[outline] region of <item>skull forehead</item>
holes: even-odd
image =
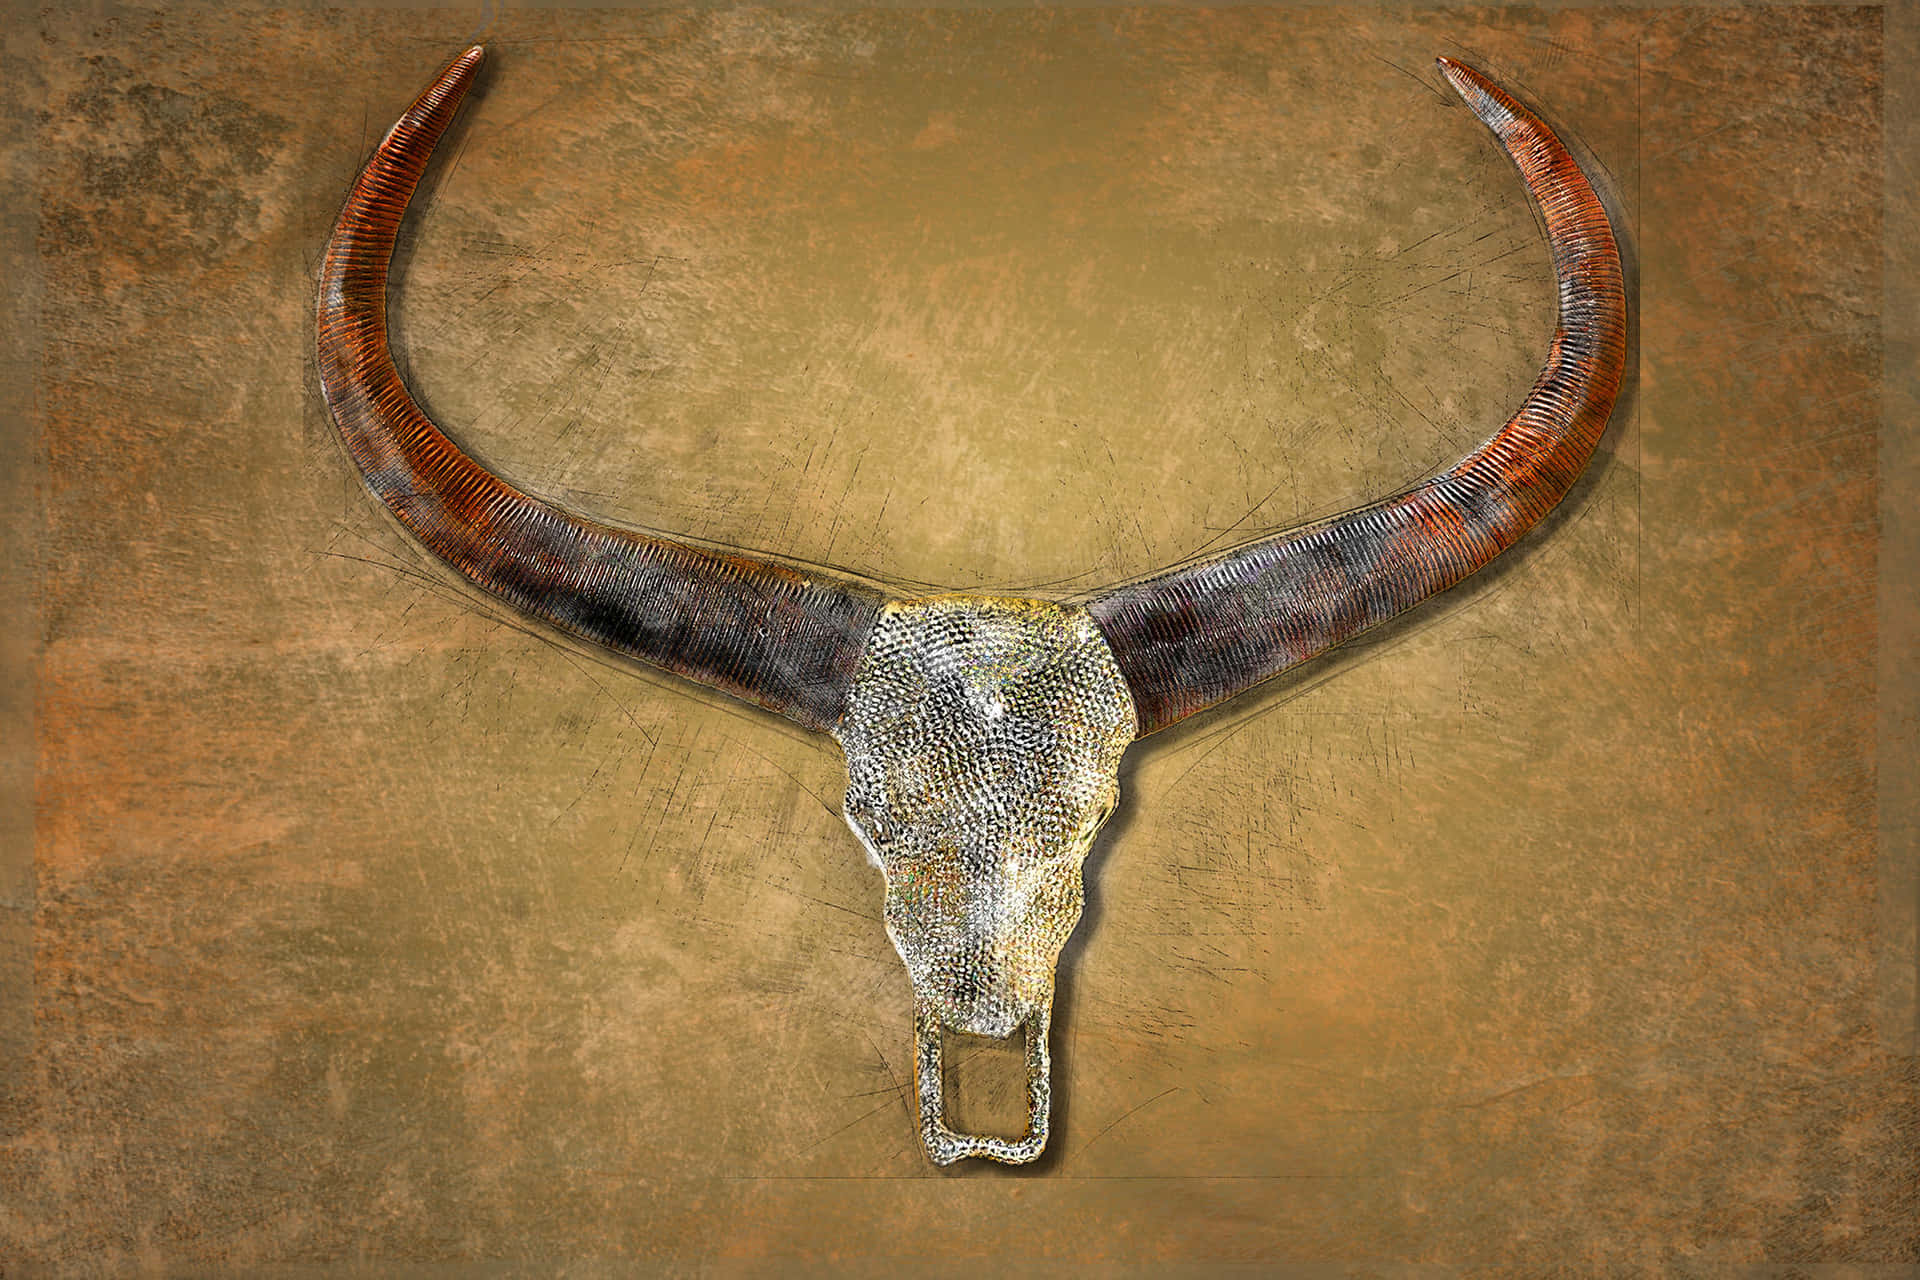
[[[1074,835],[1090,813],[1112,803],[1118,759],[1136,727],[1130,694],[1103,638],[1084,611],[1043,602],[969,597],[940,597],[889,605],[877,623],[835,734],[846,753],[849,773],[848,814],[876,846],[890,844],[912,831],[974,836],[964,842],[974,846],[991,833],[994,854],[1046,854]]]

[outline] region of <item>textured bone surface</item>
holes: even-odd
[[[1132,700],[1107,645],[1084,610],[1037,601],[949,596],[888,604],[882,612],[850,690],[847,711],[834,733],[845,752],[849,777],[845,817],[884,874],[886,930],[909,970],[915,995],[923,1134],[936,1161],[973,1153],[1005,1160],[1032,1159],[1045,1141],[1046,1035],[1055,960],[1083,910],[1082,864],[1098,830],[1118,802],[1118,762],[1137,730]],[[938,1038],[942,1029],[1003,1038],[1024,1027],[1029,1035],[1030,1129],[1024,1146],[961,1138],[956,1147],[939,1120]]]

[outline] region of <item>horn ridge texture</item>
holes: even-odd
[[[1515,542],[1572,488],[1604,432],[1624,376],[1628,307],[1617,244],[1604,208],[1577,164],[1545,123],[1476,70],[1440,57],[1443,74],[1508,152],[1544,218],[1559,292],[1558,323],[1543,370],[1518,410],[1498,433],[1450,469],[1393,497],[1323,521],[1214,555],[1107,593],[1088,605],[1133,691],[1142,736],[1210,707],[1361,633],[1461,581]]]
[[[386,325],[386,279],[399,225],[428,161],[476,74],[485,52],[476,45],[451,62],[380,142],[352,189],[326,250],[317,303],[317,349],[322,389],[345,444],[368,486],[422,543],[482,588],[537,617],[587,639],[774,710],[814,730],[828,730],[840,720],[851,679],[884,597],[857,583],[741,556],[728,555],[590,521],[514,489],[464,453],[426,417],[406,389],[391,358]]]

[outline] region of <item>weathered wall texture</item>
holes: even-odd
[[[7,554],[13,647],[0,966],[0,1269],[250,1271],[272,1264],[668,1266],[688,1271],[1028,1262],[1328,1264],[1339,1274],[1914,1261],[1920,1249],[1908,853],[1887,829],[1913,782],[1877,755],[1910,731],[1877,595],[1882,466],[1883,20],[1872,8],[1359,13],[1323,9],[812,12],[209,11],[132,7],[18,16],[9,29]],[[837,814],[843,772],[830,740],[524,627],[418,554],[352,478],[315,392],[310,305],[317,250],[368,146],[461,43],[484,36],[495,55],[398,256],[397,347],[418,396],[478,455],[526,487],[600,515],[922,584],[1067,595],[1385,493],[1450,461],[1496,425],[1533,379],[1552,319],[1545,245],[1510,167],[1429,68],[1436,51],[1476,60],[1542,107],[1598,164],[1638,249],[1637,383],[1571,503],[1495,570],[1362,645],[1133,749],[1056,1014],[1058,1129],[1037,1169],[928,1166],[911,1121],[908,984],[879,924],[880,883]]]

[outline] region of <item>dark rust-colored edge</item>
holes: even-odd
[[[1558,324],[1544,368],[1521,407],[1498,433],[1449,470],[1391,498],[1196,562],[1105,594],[1088,605],[1132,689],[1143,736],[1210,707],[1363,632],[1460,581],[1514,543],[1569,492],[1606,428],[1624,374],[1627,331],[1626,297],[1618,247],[1604,208],[1578,165],[1545,123],[1475,69],[1440,57],[1443,74],[1507,150],[1544,217],[1559,291]]]
[[[326,248],[317,303],[319,375],[334,420],[368,487],[424,545],[483,589],[566,631],[766,707],[817,731],[831,728],[843,713],[846,691],[884,597],[864,585],[744,556],[722,553],[596,523],[518,491],[473,461],[424,415],[405,387],[390,356],[386,320],[386,278],[398,228],[427,163],[473,80],[485,51],[476,45],[454,59],[384,137],[359,175]]]

